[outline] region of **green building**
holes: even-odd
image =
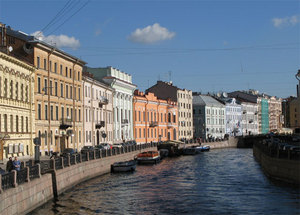
[[[261,133],[264,134],[268,133],[269,131],[269,107],[268,100],[263,98],[261,98]]]

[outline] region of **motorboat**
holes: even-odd
[[[135,171],[136,167],[136,161],[134,160],[129,160],[131,161],[117,162],[111,165],[111,171],[114,172],[124,172]]]
[[[135,159],[137,160],[138,164],[155,164],[160,161],[161,158],[159,152],[157,151],[144,151],[146,152],[139,153],[136,157]]]

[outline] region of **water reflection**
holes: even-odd
[[[298,214],[300,209],[299,198],[299,190],[291,187],[274,185],[270,180],[265,177],[259,165],[254,161],[251,149],[224,149],[215,150],[195,156],[188,156],[163,160],[160,164],[152,166],[138,166],[136,172],[127,174],[108,174],[80,184],[59,197],[57,201],[51,201],[31,214],[150,214],[247,214]]]

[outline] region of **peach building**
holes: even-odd
[[[177,103],[169,100],[158,99],[153,93],[149,93],[145,94],[137,90],[134,92],[133,105],[133,117],[134,137],[137,143],[156,142],[161,141],[174,140],[178,140],[178,110]]]

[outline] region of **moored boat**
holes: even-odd
[[[151,164],[155,164],[160,161],[161,158],[159,152],[157,151],[148,151],[140,153],[136,156],[136,159],[139,165],[140,164],[147,164],[147,163]]]
[[[187,147],[182,149],[182,154],[185,155],[195,155],[197,152],[196,148],[192,147]]]
[[[113,164],[112,163],[111,170],[113,172],[124,172],[135,171],[136,167],[136,162],[135,160],[131,160],[129,161],[121,162],[117,162]]]
[[[195,147],[196,151],[199,152],[209,151],[210,150],[210,146],[209,145],[205,145],[203,146],[199,146]]]
[[[168,157],[169,153],[169,150],[167,149],[160,149],[159,151],[161,158],[162,159],[166,157]]]

